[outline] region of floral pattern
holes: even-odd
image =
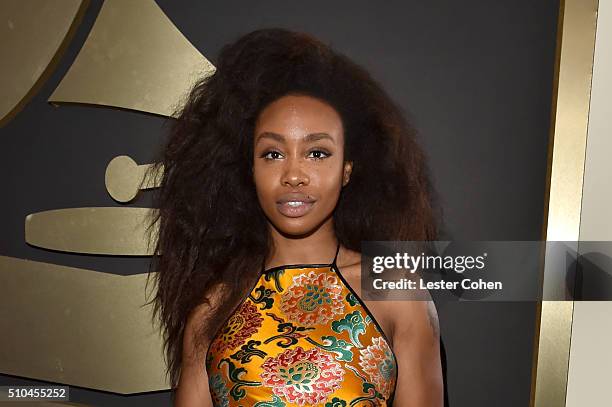
[[[356,310],[351,313],[347,315],[343,318],[339,320],[333,321],[331,326],[334,332],[340,333],[344,330],[347,330],[349,332],[351,340],[357,347],[363,347],[359,340],[359,335],[365,332],[366,328],[366,324],[363,317],[359,311]]]
[[[259,313],[256,306],[251,301],[244,301],[237,311],[227,321],[211,346],[211,350],[216,353],[225,351],[227,349],[231,350],[245,343],[251,336],[257,332],[258,328],[262,326],[263,318]]]
[[[312,326],[320,324],[325,324],[332,320],[336,315],[343,315],[345,306],[344,300],[342,294],[342,287],[338,282],[336,277],[327,273],[318,273],[311,271],[308,273],[300,274],[293,278],[293,283],[281,297],[281,301],[280,308],[288,319],[301,325],[306,326]]]
[[[334,360],[334,356],[317,348],[305,350],[300,346],[287,350],[277,356],[266,359],[262,366],[261,378],[264,385],[271,387],[274,393],[285,398],[290,402],[300,405],[320,403],[326,400],[328,395],[340,387],[344,373],[339,363]]]
[[[350,288],[337,269],[329,266],[297,265],[273,269],[274,274],[264,272],[248,295],[217,332],[206,355],[206,367],[214,406],[298,407],[306,406],[329,407],[390,406],[394,397],[397,375],[396,359],[383,332],[361,300]]]
[[[391,349],[382,337],[374,337],[372,340],[372,345],[368,346],[364,349],[360,350],[359,364],[368,376],[370,380],[385,397],[389,397],[391,393],[391,381],[394,377],[396,373],[396,366]]]

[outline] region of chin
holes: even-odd
[[[277,226],[277,229],[282,233],[286,235],[296,236],[300,236],[305,235],[313,231],[315,228],[311,226],[299,225],[292,225],[285,224]]]
[[[307,220],[302,218],[285,218],[273,222],[276,229],[280,232],[286,235],[296,236],[300,236],[305,235],[314,231],[319,223],[311,220]]]

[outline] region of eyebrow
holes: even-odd
[[[307,142],[317,141],[323,139],[328,139],[334,142],[334,139],[327,133],[320,132],[318,133],[311,133],[303,137],[303,140]],[[283,135],[272,132],[261,132],[257,137],[255,142],[257,143],[260,139],[268,138],[280,142],[284,142],[285,138]]]

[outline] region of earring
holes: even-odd
[[[348,184],[349,180],[349,177],[347,173],[346,172],[344,178],[343,182],[343,186],[347,186],[345,185]]]

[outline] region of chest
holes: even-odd
[[[386,406],[393,396],[397,379],[397,362],[391,346],[386,338],[389,327],[384,315],[384,310],[374,301],[366,303],[360,296],[360,278],[347,277],[336,268],[328,266],[311,267],[295,265],[274,269],[262,275],[248,295],[232,313],[214,336],[207,352],[206,365],[214,406],[232,406],[255,405],[265,399],[265,405],[283,405],[289,407],[335,402],[353,406],[369,405]]]

